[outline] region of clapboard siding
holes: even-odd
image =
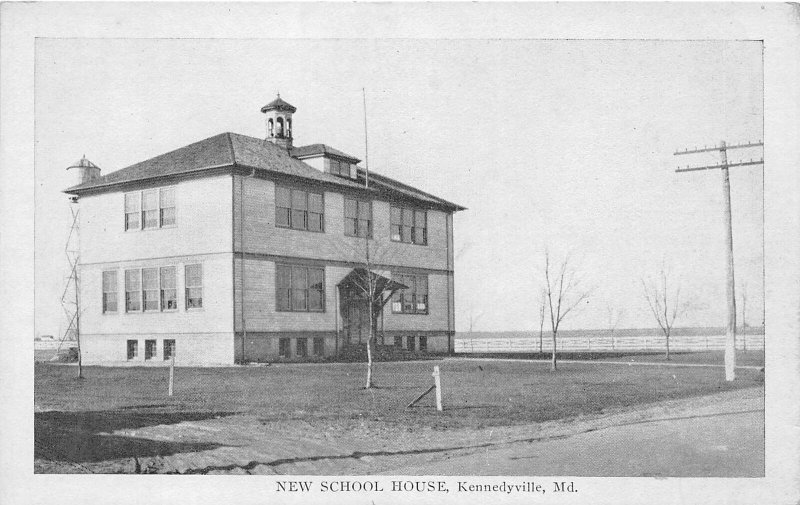
[[[357,262],[364,260],[364,240],[344,235],[344,194],[324,190],[324,232],[320,233],[275,227],[275,185],[274,181],[258,178],[243,177],[236,175],[233,182],[234,247],[237,252],[242,251],[242,241],[246,253]],[[440,270],[453,269],[448,249],[448,213],[436,210],[427,210],[428,246],[391,242],[390,237],[390,202],[374,200],[373,205],[373,216],[374,238],[370,243],[373,263]],[[308,186],[297,185],[298,189],[309,189]],[[244,224],[240,217],[244,209]],[[240,200],[244,193],[244,202]]]
[[[247,331],[274,332],[335,331],[337,320],[336,292],[338,283],[350,272],[350,268],[337,266],[325,265],[323,260],[318,263],[325,268],[325,312],[285,312],[275,310],[275,262],[261,259],[246,258],[244,263],[245,267],[245,275],[244,318]],[[429,290],[429,313],[425,315],[393,314],[389,303],[384,309],[383,328],[388,331],[448,331],[448,292],[447,288],[448,276],[429,274],[428,278]],[[235,331],[242,331],[242,293],[241,289],[242,269],[241,258],[236,258],[234,262],[235,304]],[[376,270],[376,272],[387,277],[392,277],[392,270]],[[339,316],[340,329],[342,324]]]

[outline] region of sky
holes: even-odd
[[[758,42],[716,41],[666,41],[326,39],[305,40],[231,39],[42,39],[37,39],[35,55],[35,296],[37,333],[56,334],[64,328],[59,300],[67,274],[64,246],[69,230],[69,206],[63,190],[73,182],[66,168],[85,155],[107,173],[224,131],[264,137],[263,115],[258,111],[278,93],[298,109],[292,121],[296,145],[321,142],[365,159],[363,89],[366,94],[370,168],[469,208],[455,215],[456,330],[490,331],[538,329],[537,298],[543,278],[543,253],[546,248],[557,259],[569,254],[584,287],[594,288],[587,302],[562,322],[565,329],[606,327],[608,306],[626,310],[619,327],[654,327],[640,284],[666,264],[692,308],[676,322],[680,326],[724,326],[726,320],[722,183],[720,171],[674,173],[678,164],[716,165],[719,153],[675,157],[676,149],[763,139],[762,45]],[[761,324],[763,316],[763,167],[749,166],[730,169],[736,285],[747,289],[747,324]],[[759,149],[729,151],[729,161],[762,157]]]

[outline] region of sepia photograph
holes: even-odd
[[[767,127],[769,41],[757,36],[611,36],[490,33],[477,29],[458,37],[450,27],[413,34],[381,17],[401,13],[486,19],[450,4],[321,5],[251,4],[232,14],[220,5],[181,5],[106,5],[92,22],[121,23],[120,30],[39,33],[30,42],[30,244],[30,329],[13,333],[26,353],[15,358],[30,377],[21,395],[30,420],[26,479],[113,479],[135,488],[140,474],[170,475],[158,488],[198,483],[234,500],[245,493],[210,476],[236,475],[262,494],[242,503],[311,501],[356,503],[443,502],[642,503],[650,485],[673,488],[665,502],[712,503],[676,491],[683,481],[753,489],[719,502],[749,504],[770,474],[770,439],[772,395],[795,381],[777,356],[797,353],[796,299],[775,297],[781,286],[798,287],[796,257],[772,239],[798,231],[770,220],[770,209],[797,188],[796,179],[769,189],[770,162],[778,172],[782,138]],[[386,33],[297,29],[304,14],[324,25],[325,12],[345,25],[360,13],[394,28]],[[503,16],[552,14],[553,5],[472,6]],[[666,8],[597,3],[628,20]],[[228,23],[250,16],[270,18],[268,30],[235,32]],[[598,495],[618,480],[641,490],[620,500]],[[141,15],[159,17],[158,28],[143,35],[125,24]],[[795,333],[767,309],[786,305]],[[86,3],[62,12],[92,19]],[[796,486],[787,481],[781,499],[797,500]],[[217,16],[223,28],[200,33]],[[186,13],[185,28],[166,26]],[[783,448],[796,457],[795,439]]]

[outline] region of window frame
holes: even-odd
[[[372,200],[362,200],[354,197],[344,196],[344,234],[349,237],[364,238],[372,239],[374,234],[374,215],[373,210],[374,208]],[[348,201],[355,203],[355,217],[348,217]],[[369,206],[368,215],[368,219],[361,219],[361,215],[362,207]],[[361,222],[366,220],[367,233],[366,238],[361,232]],[[354,228],[349,224],[355,224]]]
[[[411,287],[407,289],[402,289],[398,290],[393,294],[391,302],[392,314],[419,315],[430,315],[429,277],[428,274],[392,272],[392,280]],[[424,297],[425,309],[419,309],[420,297]],[[410,295],[410,310],[406,310],[407,303],[406,296]],[[401,304],[398,310],[396,303]],[[413,278],[413,284],[408,278]],[[424,290],[419,288],[424,284]],[[420,282],[421,278],[425,282]],[[411,293],[407,293],[410,289]]]
[[[126,355],[128,361],[135,360],[138,356],[138,340],[132,339],[128,339],[126,342]]]
[[[323,357],[325,352],[325,337],[314,337],[313,339],[312,356]]]
[[[308,357],[308,338],[304,337],[299,337],[295,339],[295,356],[303,358],[304,357]]]
[[[204,288],[204,269],[202,263],[188,263],[184,265],[184,306],[186,311],[192,311],[203,310]],[[189,280],[188,269],[191,267],[199,267],[199,285],[189,284]],[[199,305],[195,306],[190,306],[190,299],[195,299],[198,297],[190,297],[190,289],[200,289]]]
[[[177,269],[176,265],[165,265],[163,266],[153,266],[124,269],[125,313],[143,313],[166,312],[174,312],[178,311],[177,294]],[[163,280],[162,272],[167,269],[172,269],[174,273],[174,288],[170,289],[174,292],[174,296],[175,308],[164,308],[164,292],[162,278]],[[152,271],[155,270],[155,285],[145,290],[145,271]],[[138,289],[134,291],[129,289],[128,276],[128,272],[136,272],[138,281]],[[130,294],[135,292],[138,294],[136,300],[139,306],[139,309],[129,309]],[[157,308],[146,308],[146,302],[156,303]],[[155,299],[151,299],[146,296],[146,292],[154,292]]]
[[[102,314],[115,314],[119,313],[118,294],[118,274],[117,270],[104,270],[102,273]],[[107,291],[106,280],[106,274],[113,274],[113,291]],[[107,295],[109,295],[113,293],[113,301],[114,309],[112,310],[108,308],[108,300]]]
[[[172,359],[175,355],[176,349],[176,339],[163,339],[162,346],[163,349],[162,352],[163,361],[168,361]]]
[[[324,191],[319,192],[301,188],[294,186],[275,184],[275,227],[317,233],[325,233],[325,200]],[[283,191],[288,191],[288,203],[289,207],[283,206],[279,206],[279,201],[278,194]],[[319,198],[319,212],[312,209],[312,195]],[[319,229],[314,229],[311,224],[313,219],[319,219]],[[302,202],[296,202],[295,196],[303,193]],[[286,224],[283,223],[284,220],[277,217],[284,214],[288,219]],[[302,227],[294,221],[298,219],[303,219]],[[288,210],[288,214],[284,213]]]
[[[128,192],[124,193],[123,201],[124,211],[124,232],[139,231],[146,231],[177,227],[177,186],[173,185]],[[155,192],[155,208],[144,209],[144,194]],[[153,226],[145,226],[145,212],[155,212],[157,224]],[[164,211],[172,208],[172,222],[164,225]],[[172,191],[172,199],[171,206],[164,206],[164,193]],[[128,200],[131,196],[131,202],[136,202],[136,209],[128,211]],[[129,216],[137,216],[136,226],[129,226]]]
[[[429,245],[428,238],[428,219],[427,221],[428,210],[417,207],[395,204],[390,204],[390,240],[394,242],[425,246]],[[397,227],[398,234],[394,234]],[[421,240],[417,235],[422,235]],[[394,216],[397,210],[398,216]]]
[[[158,354],[157,353],[157,339],[145,339],[145,346],[144,361],[151,361],[157,358]]]
[[[275,312],[303,312],[326,313],[326,275],[325,266],[287,263],[275,263]],[[295,287],[295,271],[305,270],[305,287]],[[313,288],[311,272],[312,270],[321,272],[321,289]],[[319,292],[320,298],[320,309],[311,308],[311,291]],[[295,309],[296,291],[303,291],[304,307]],[[288,277],[284,274],[288,271]]]
[[[278,340],[278,357],[287,359],[291,357],[291,339],[287,337],[280,337]]]

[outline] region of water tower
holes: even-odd
[[[69,275],[61,298],[61,302],[67,321],[67,326],[59,345],[59,350],[65,341],[75,341],[78,354],[78,378],[82,377],[80,341],[80,306],[79,271],[80,234],[79,230],[80,226],[78,196],[70,196],[71,225],[65,249]],[[80,160],[67,167],[67,171],[71,171],[72,178],[70,186],[82,184],[99,178],[101,169],[84,156]]]

